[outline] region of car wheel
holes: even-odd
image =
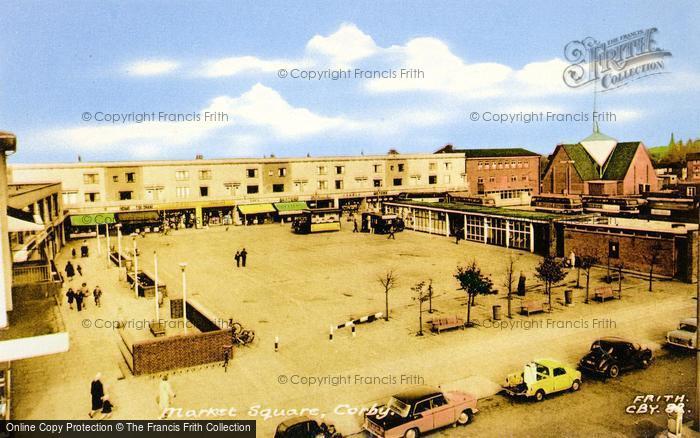
[[[613,364],[608,369],[608,375],[610,378],[614,378],[618,377],[619,373],[619,368],[618,366]]]
[[[465,409],[459,416],[456,422],[460,425],[466,425],[471,423],[473,419],[473,414],[471,410],[469,409]]]
[[[545,397],[545,393],[544,390],[541,389],[536,392],[535,397],[536,401],[543,401]]]
[[[415,429],[410,429],[404,433],[404,438],[417,438],[419,437],[419,433],[418,429],[414,428]]]
[[[652,359],[649,355],[648,357],[644,357],[641,362],[641,368],[645,369],[649,367],[651,365],[651,361]]]
[[[573,384],[572,382],[571,390],[574,392],[578,391],[580,388],[581,384],[580,380],[576,379],[578,380],[574,380]]]

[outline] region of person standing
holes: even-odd
[[[240,253],[241,263],[242,263],[242,267],[246,267],[247,253],[246,249],[244,248],[243,248]]]
[[[158,401],[159,407],[161,411],[160,419],[164,419],[168,417],[169,414],[170,404],[172,400],[176,395],[173,391],[169,381],[168,380],[168,376],[167,374],[162,377],[159,387]]]
[[[101,307],[101,299],[102,293],[101,289],[98,284],[93,291],[94,302],[95,302],[96,307]]]
[[[108,394],[105,394],[102,398],[102,409],[101,411],[102,415],[100,419],[104,420],[110,417],[111,417],[112,411],[114,407],[115,406],[111,403],[110,398]]]
[[[76,250],[74,247],[71,252],[73,260],[74,259],[76,258]]]
[[[387,239],[391,239],[395,240],[395,228],[393,224],[389,226],[389,235]]]
[[[353,217],[353,233],[357,233],[359,232],[357,218],[355,217]]]
[[[66,264],[65,271],[67,277],[70,282],[73,278],[75,274],[75,270],[71,262],[69,260]]]
[[[81,265],[78,264],[76,268],[77,271],[79,275],[80,276],[82,277],[83,276],[82,272],[82,268]]]
[[[68,305],[69,305],[69,309],[73,310],[73,302],[76,296],[75,293],[72,288],[69,287],[67,293],[66,293]]]
[[[91,419],[95,413],[102,409],[103,405],[103,401],[104,391],[103,385],[101,381],[101,373],[97,373],[95,377],[91,383],[91,409],[88,415]]]
[[[75,299],[76,303],[77,311],[81,311],[83,307],[83,301],[85,296],[83,295],[82,288],[80,290],[79,288],[75,294]]]
[[[241,256],[240,255],[240,251],[236,251],[234,258],[236,262],[236,266],[239,267],[240,267]]]

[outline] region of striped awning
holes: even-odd
[[[253,204],[239,205],[238,208],[241,214],[247,215],[256,214],[272,213],[276,211],[274,207],[271,203],[263,203],[261,204]]]

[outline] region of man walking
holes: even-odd
[[[240,251],[236,251],[234,258],[236,262],[236,266],[239,267],[240,267],[240,263],[241,259]]]
[[[99,286],[97,285],[93,291],[94,302],[95,302],[96,307],[101,307],[101,298],[102,292]]]
[[[169,381],[168,380],[168,376],[164,375],[161,380],[159,387],[158,402],[161,413],[160,419],[164,419],[168,417],[170,409],[171,400],[175,397],[175,393],[173,391]]]
[[[395,228],[393,224],[389,227],[389,235],[387,239],[391,239],[395,240]]]
[[[101,410],[103,406],[103,402],[104,390],[103,385],[101,381],[101,373],[97,373],[94,379],[91,383],[91,409],[88,415],[91,419],[95,413]]]
[[[357,233],[359,232],[357,219],[355,216],[353,219],[353,233]]]
[[[242,264],[242,267],[246,267],[247,252],[245,248],[244,247],[240,253],[240,256]]]

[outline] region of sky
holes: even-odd
[[[700,4],[696,1],[517,2],[413,1],[292,2],[78,1],[50,2],[3,0],[0,18],[0,128],[17,134],[18,150],[9,163],[94,161],[204,158],[382,154],[393,148],[401,153],[432,152],[448,143],[462,148],[523,147],[546,155],[560,142],[577,142],[591,133],[593,105],[601,115],[599,130],[621,141],[642,141],[649,147],[667,144],[672,131],[680,139],[700,137],[697,103],[700,96]],[[628,82],[623,87],[602,91],[600,84],[571,88],[564,83],[567,43],[590,37],[602,41],[654,27],[655,46],[668,52],[661,73]],[[524,120],[530,113],[543,114],[542,120]]]

